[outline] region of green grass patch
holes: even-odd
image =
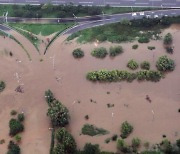
[[[30,32],[37,35],[40,34],[43,36],[47,36],[52,34],[56,32],[62,31],[68,28],[74,24],[74,23],[58,24],[37,24],[21,23],[10,23],[9,25],[15,28],[19,28]]]
[[[82,129],[82,134],[85,135],[93,136],[100,135],[105,135],[109,133],[110,132],[102,128],[97,128],[96,126],[88,124],[85,124]]]

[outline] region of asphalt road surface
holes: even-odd
[[[115,7],[123,6],[127,7],[127,6],[148,7],[160,7],[169,8],[171,7],[176,8],[180,8],[180,0],[0,0],[0,4],[25,4],[38,5],[40,4],[49,3],[49,2],[55,5],[66,4],[72,3],[75,5],[94,6],[92,5],[101,6],[109,5]]]

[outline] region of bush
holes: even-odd
[[[176,139],[176,144],[180,149],[180,139],[179,139],[177,141]]]
[[[122,53],[123,53],[123,48],[121,46],[117,46],[115,47],[110,47],[109,54],[111,57],[114,57]]]
[[[168,33],[164,36],[164,40],[163,40],[165,45],[169,45],[172,44],[173,39],[171,34],[169,33]]]
[[[154,50],[156,48],[153,46],[148,46],[149,51],[150,50]]]
[[[171,141],[169,141],[166,139],[162,141],[160,145],[162,145],[160,147],[161,151],[168,154],[172,152],[172,146],[170,142]]]
[[[97,144],[94,145],[90,143],[86,143],[83,149],[84,154],[99,154],[100,152],[99,145]]]
[[[118,150],[119,150],[125,153],[129,153],[131,151],[129,147],[125,142],[123,139],[118,139],[117,142],[117,146]]]
[[[15,119],[11,119],[9,122],[10,132],[8,133],[12,136],[16,135],[18,133],[23,131],[24,129],[24,127],[21,123],[21,122]]]
[[[172,54],[173,54],[174,50],[174,48],[170,46],[166,46],[168,47],[165,47],[167,53]]]
[[[64,106],[63,107],[62,103],[57,100],[55,102],[54,100],[51,104],[51,106],[48,110],[47,116],[48,115],[51,119],[52,125],[55,126],[59,126],[63,127],[69,123],[69,113],[68,109]]]
[[[97,128],[97,127],[93,125],[85,124],[82,128],[82,134],[91,136],[100,135],[104,135],[110,133],[108,131],[102,128]]]
[[[95,48],[91,53],[91,55],[97,58],[105,58],[108,53],[106,49],[103,47],[99,47],[101,48]]]
[[[12,141],[10,141],[8,145],[8,150],[7,154],[20,154],[20,150],[19,146]]]
[[[128,62],[127,67],[128,67],[133,70],[137,69],[139,67],[138,63],[134,60],[133,59]]]
[[[46,92],[45,90],[45,94],[46,102],[47,102],[50,107],[51,105],[51,104],[55,99],[55,98],[52,92],[50,91],[52,90],[47,90]]]
[[[151,81],[155,82],[160,81],[161,78],[163,77],[161,72],[157,71],[149,70],[145,70],[137,72],[137,79],[141,81],[145,80],[150,81]]]
[[[132,46],[132,49],[137,49],[138,48],[138,44],[136,44]]]
[[[130,133],[132,133],[133,129],[133,126],[126,121],[122,123],[121,128],[121,137],[123,138],[127,138]]]
[[[169,71],[173,71],[175,69],[175,65],[174,61],[166,56],[163,56],[159,57],[159,58],[157,62],[156,61],[156,66],[159,71],[163,71],[164,72]]]
[[[4,81],[0,81],[0,92],[1,92],[5,89],[6,85]]]
[[[72,53],[74,57],[75,58],[82,58],[84,56],[84,52],[79,48],[77,49],[75,49]]]
[[[23,113],[19,114],[18,115],[18,120],[21,122],[23,122],[25,118]]]
[[[132,146],[135,151],[137,150],[137,147],[138,149],[141,143],[141,140],[138,138],[133,138],[132,141]]]
[[[112,141],[116,141],[118,137],[118,135],[116,134],[112,136]]]
[[[139,38],[138,41],[140,43],[149,43],[149,38],[145,36],[143,36]]]
[[[146,61],[145,61],[143,62],[142,62],[140,66],[141,66],[141,69],[149,70],[150,68],[150,63]]]
[[[21,136],[17,134],[18,135],[14,135],[16,136],[14,137],[16,141],[16,142],[20,142],[21,140]]]
[[[57,143],[57,144],[54,148],[52,154],[65,154],[65,150],[64,145]]]
[[[16,115],[17,113],[17,111],[16,110],[12,110],[10,114],[12,115]]]
[[[72,135],[64,128],[59,128],[56,133],[56,137],[57,141],[63,145],[65,153],[71,153],[71,154],[75,153],[76,149],[76,143]]]

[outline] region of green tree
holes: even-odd
[[[165,45],[169,45],[172,44],[173,40],[171,33],[167,33],[164,37],[164,41],[163,39]]]
[[[65,153],[71,153],[71,154],[75,153],[76,149],[76,143],[72,135],[64,128],[59,128],[56,133],[56,137],[57,141],[63,145]],[[62,146],[61,147],[62,149]]]
[[[20,154],[20,150],[19,146],[12,141],[10,141],[8,145],[8,150],[7,154]]]
[[[0,81],[0,92],[1,92],[5,89],[6,85],[4,81]]]
[[[108,53],[106,49],[107,48],[101,47],[99,48],[95,48],[91,53],[91,55],[97,58],[105,58]]]
[[[65,148],[63,144],[56,143],[58,144],[54,147],[53,154],[65,154]]]
[[[132,59],[128,62],[127,67],[128,67],[133,70],[137,69],[139,66],[137,62],[134,60]]]
[[[45,97],[47,102],[50,107],[51,105],[51,104],[55,99],[55,98],[51,90],[49,88],[46,92],[45,90]]]
[[[143,61],[140,66],[141,66],[141,69],[149,70],[150,68],[150,63],[147,61]]]
[[[132,133],[133,129],[133,126],[126,121],[122,123],[121,128],[121,137],[123,138],[127,138],[130,133]]]
[[[98,146],[98,144],[94,144],[94,145],[90,143],[86,143],[83,150],[84,154],[100,154],[99,144]]]
[[[111,57],[114,57],[122,53],[123,53],[123,49],[122,46],[116,46],[114,47],[110,47],[109,54]]]
[[[121,152],[127,153],[131,151],[129,147],[123,139],[118,139],[117,142],[117,146],[118,150],[123,151]]]
[[[20,114],[18,114],[18,120],[21,122],[23,122],[25,118],[24,114],[22,113]]]
[[[10,132],[8,133],[12,136],[16,135],[18,133],[23,131],[24,130],[24,126],[22,125],[20,121],[17,120],[12,118],[9,122]]]
[[[73,53],[74,58],[82,58],[84,56],[84,52],[79,48],[78,48],[74,50],[73,49],[72,55]]]
[[[175,65],[174,61],[166,56],[163,56],[159,57],[159,58],[157,62],[156,61],[156,66],[159,71],[165,71],[163,72],[168,71],[173,71],[175,69]]]
[[[63,127],[69,123],[69,118],[70,118],[68,109],[64,106],[62,104],[60,101],[56,100],[57,101],[53,101],[51,104],[51,106],[48,110],[47,114],[51,119],[51,123],[52,121],[53,126],[59,126]]]

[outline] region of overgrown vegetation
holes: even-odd
[[[134,44],[132,47],[133,50],[134,48],[134,50],[138,48],[138,44]]]
[[[58,142],[55,148],[54,149],[54,154],[61,154],[61,152],[66,154],[66,153],[69,154],[67,153],[75,154],[76,150],[76,143],[72,135],[64,128],[59,128],[56,132],[56,138]]]
[[[144,61],[140,64],[141,68],[142,69],[149,70],[150,68],[150,63],[148,61]]]
[[[80,58],[84,57],[84,51],[82,49],[78,48],[76,49],[74,49],[72,53],[75,59],[76,58]]]
[[[106,49],[107,48],[101,47],[99,48],[95,48],[91,53],[91,55],[97,58],[105,58],[108,53]]]
[[[73,13],[74,14],[77,16],[83,16],[98,15],[103,13],[108,14],[120,13],[131,12],[131,7],[117,7],[119,8],[107,6],[103,7],[93,6],[80,6],[82,5],[75,6],[71,4],[69,5],[51,5],[49,2],[48,4],[40,5],[0,5],[0,15],[2,16],[4,12],[8,11],[10,17],[11,16],[31,18],[51,17],[56,18],[54,17],[60,18],[69,17],[73,17]],[[133,11],[137,11],[154,10],[158,8],[150,8],[144,7],[146,8],[133,7]]]
[[[110,71],[106,70],[100,70],[98,71],[94,71],[87,73],[87,79],[91,81],[108,82],[126,81],[131,82],[137,78],[139,81],[143,81],[145,80],[147,81],[151,81],[155,82],[160,81],[160,80],[163,76],[161,72],[152,70],[142,70],[138,72],[134,73],[131,73],[127,71],[121,70],[114,70]]]
[[[166,56],[163,56],[159,57],[159,58],[157,62],[156,61],[156,66],[158,70],[163,72],[172,71],[175,69],[175,62],[171,59]]]
[[[123,139],[128,137],[132,132],[133,130],[133,126],[129,123],[126,121],[122,123],[121,128],[121,136]]]
[[[1,92],[5,89],[6,85],[4,81],[0,81],[0,92]]]
[[[113,47],[110,47],[109,51],[109,55],[112,57],[114,57],[122,53],[123,53],[123,49],[122,46],[117,46]]]
[[[21,152],[20,147],[12,141],[10,141],[8,145],[8,150],[7,154],[20,154]]]
[[[128,62],[127,67],[133,70],[137,69],[139,66],[139,64],[134,60],[132,59]]]
[[[125,24],[122,22],[106,25],[101,26],[88,29],[77,32],[69,36],[67,40],[71,40],[78,37],[77,41],[81,43],[92,42],[99,40],[100,42],[107,41],[117,43],[134,41],[135,40],[139,40],[140,43],[145,43],[150,42],[148,41],[152,39],[156,40],[162,38],[158,35],[161,33],[161,29],[162,29],[168,26],[172,23],[179,23],[180,21],[180,17],[164,17],[162,18],[155,18],[157,19],[151,18],[135,19]]]
[[[13,136],[23,131],[24,129],[24,128],[23,124],[19,121],[13,118],[9,121],[9,126],[10,130],[9,135]]]
[[[164,41],[163,39],[165,45],[169,45],[172,44],[173,38],[172,39],[172,34],[171,33],[167,33],[164,37]]]
[[[88,124],[86,124],[82,127],[82,131],[81,129],[83,135],[95,136],[98,135],[105,135],[109,133],[108,131],[102,128],[97,128],[96,126]]]

